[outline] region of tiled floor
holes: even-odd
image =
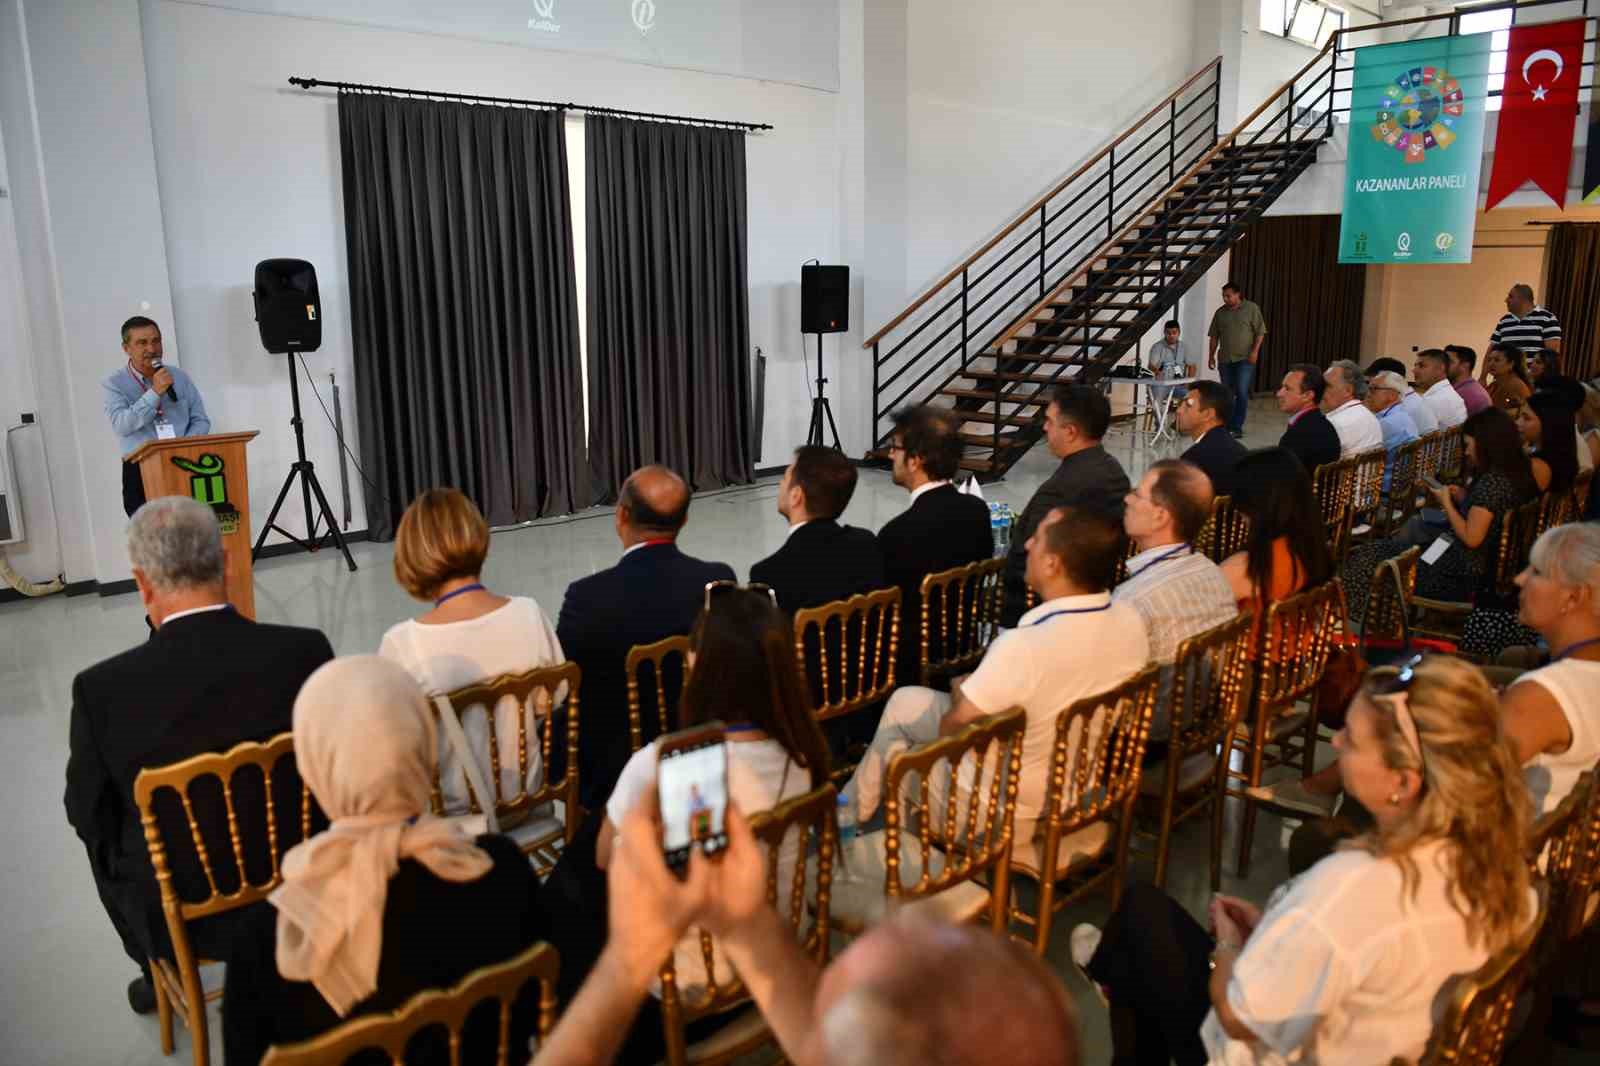
[[[5,979],[0,993],[1,1060],[12,1066],[97,1063],[152,1064],[187,1061],[188,1037],[181,1030],[175,1058],[161,1055],[153,1017],[137,1018],[127,1009],[123,987],[133,975],[96,898],[81,846],[66,823],[60,800],[66,759],[70,684],[75,672],[143,638],[142,612],[135,596],[87,597],[0,605],[0,693],[4,693],[5,734],[0,749],[0,895]],[[386,627],[418,609],[392,580],[390,546],[360,543],[353,548],[360,569],[352,575],[335,554],[281,557],[257,567],[257,606],[260,619],[320,627],[340,654],[374,651]],[[609,512],[598,510],[496,535],[485,579],[497,591],[534,596],[554,617],[568,581],[612,564],[618,552]],[[782,542],[785,524],[775,512],[776,478],[696,498],[682,544],[690,554],[727,561],[741,574]],[[1198,915],[1208,895],[1205,826],[1194,823],[1177,834],[1171,887]],[[1231,878],[1232,861],[1225,862],[1224,890],[1262,900],[1284,873],[1277,820],[1267,817],[1258,835],[1257,858],[1248,883]],[[881,471],[865,471],[845,521],[875,530],[905,506],[905,494]],[[1020,508],[1055,464],[1040,446],[986,494]],[[1087,1063],[1105,1063],[1110,1055],[1104,1012],[1075,974],[1067,974],[1084,1020]],[[1066,937],[1075,922],[1103,918],[1104,906],[1094,901],[1059,917],[1050,957],[1067,972]],[[1247,444],[1274,444],[1283,419],[1267,403],[1253,409]],[[1106,442],[1131,471],[1142,470],[1153,457],[1119,429]],[[213,1007],[213,1057],[221,1062]],[[1136,873],[1149,867],[1136,858]]]

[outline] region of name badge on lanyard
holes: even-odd
[[[177,435],[175,427],[171,422],[165,419],[158,419],[154,424],[157,439],[162,440],[176,439]]]

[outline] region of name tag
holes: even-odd
[[[174,425],[167,420],[156,420],[155,427],[158,440],[166,440],[175,439],[177,435]]]
[[[1453,543],[1452,537],[1440,535],[1420,557],[1422,562],[1431,565],[1438,561]]]

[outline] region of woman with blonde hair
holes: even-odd
[[[1115,1061],[1278,1065],[1292,1061],[1375,1063],[1419,1057],[1438,1018],[1437,993],[1450,976],[1477,968],[1524,930],[1536,907],[1524,851],[1529,822],[1529,802],[1511,746],[1502,733],[1496,694],[1475,667],[1450,657],[1432,656],[1370,672],[1335,740],[1345,791],[1372,813],[1372,828],[1276,891],[1264,911],[1241,899],[1218,895],[1209,906],[1209,931],[1163,893],[1146,884],[1130,888],[1103,932],[1081,925],[1073,934],[1072,955],[1106,994],[1113,1016]]]
[[[429,695],[441,694],[506,673],[519,673],[560,663],[565,657],[554,627],[534,598],[500,596],[487,589],[481,577],[489,546],[489,528],[478,508],[459,490],[436,487],[420,494],[405,511],[397,529],[393,565],[397,582],[414,598],[433,603],[432,609],[389,628],[382,640],[378,654],[403,666]],[[470,714],[461,719],[459,732],[449,727],[439,751],[439,779],[445,814],[460,815],[471,810],[465,758],[470,755],[485,781],[490,773],[490,715]],[[529,765],[526,777],[519,783],[516,763],[508,758],[501,760],[499,790],[504,797],[539,788],[544,778],[541,748],[533,740],[545,707],[518,707],[509,698],[490,710],[499,752],[518,752],[519,725],[528,738]],[[464,740],[467,753],[457,749]]]

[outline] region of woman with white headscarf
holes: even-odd
[[[438,745],[433,712],[416,683],[402,667],[375,655],[340,658],[313,672],[295,700],[293,723],[297,769],[332,824],[283,856],[283,881],[228,961],[223,1009],[224,1054],[229,1066],[258,1062],[270,1046],[309,1039],[355,1016],[396,1009],[419,990],[451,986],[475,969],[507,959],[543,937],[537,880],[515,844],[496,834],[469,840],[453,824],[427,814]],[[512,1040],[525,1043],[535,1028],[537,990],[525,994],[513,1016]],[[481,1038],[494,1041],[492,1026]]]

